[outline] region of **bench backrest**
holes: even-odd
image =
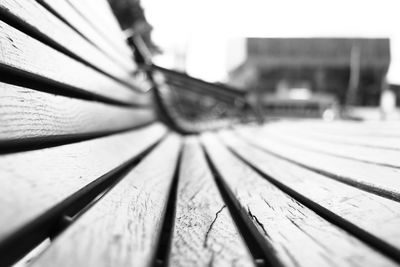
[[[54,235],[59,231],[64,218],[72,217],[118,179],[118,173],[134,162],[165,135],[166,131],[164,127],[154,122],[156,118],[152,106],[152,95],[135,78],[133,74],[137,69],[130,49],[106,1],[82,0],[1,0],[0,5],[0,209],[0,265],[4,266],[13,263],[47,237]]]

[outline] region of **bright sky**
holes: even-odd
[[[392,64],[389,71],[388,78],[390,82],[400,83],[400,0],[394,0],[234,0],[141,0],[149,21],[154,27],[154,39],[167,53],[173,50],[186,49],[188,53],[189,72],[201,77],[211,80],[223,79],[226,72],[226,43],[228,39],[239,37],[379,37],[391,37],[392,53]]]

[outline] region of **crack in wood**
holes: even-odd
[[[212,221],[205,235],[204,244],[203,242],[203,247],[206,248],[208,247],[207,243],[209,235],[209,233],[210,233],[213,226],[218,218],[219,214],[223,211],[224,208],[226,208],[226,205],[223,205],[221,209],[216,212],[214,220]]]
[[[263,224],[264,223],[261,223],[255,215],[253,215],[249,207],[247,208],[248,210],[248,214],[256,224],[260,227],[261,227],[262,230],[267,237],[270,238],[270,237],[265,228]]]

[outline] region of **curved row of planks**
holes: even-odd
[[[132,54],[106,1],[93,3],[86,1],[5,0],[0,2],[0,205],[0,266],[10,266],[38,245],[58,235],[74,218],[78,217],[105,193],[162,140],[166,138],[168,130],[157,122],[152,103],[152,92],[145,93],[133,73],[138,70],[132,58]],[[104,20],[93,21],[93,12],[100,12]],[[168,138],[176,143],[177,136]]]
[[[397,124],[360,124],[341,122],[327,124],[316,121],[274,123],[263,126],[242,126],[235,129],[183,138],[156,122],[149,95],[132,88],[136,86],[129,73],[137,67],[130,60],[130,55],[106,3],[92,0],[27,1],[22,5],[20,1],[3,0],[0,4],[0,250],[0,267],[17,262],[32,266],[305,266],[398,266],[400,262],[400,218],[398,170],[399,137]]]
[[[87,31],[96,32],[84,19],[81,14],[64,1],[52,1],[42,4],[32,0],[21,2],[13,0],[5,0],[0,3],[0,39],[1,49],[0,64],[1,80],[19,85],[23,81],[25,86],[31,86],[38,90],[48,90],[57,94],[72,95],[79,95],[86,98],[127,105],[148,106],[151,98],[149,94],[143,93],[145,89],[141,88],[132,75],[137,68],[132,60],[132,55],[124,55],[122,63],[112,58],[120,52],[103,49],[102,46],[106,43],[103,38],[94,34],[97,38],[88,37]],[[76,22],[78,17],[82,20],[78,25],[85,25],[86,31],[81,30],[69,22]],[[113,41],[126,49],[129,49],[122,38]],[[75,14],[72,18],[59,17],[59,13],[66,14]],[[49,88],[42,88],[47,84]]]
[[[2,159],[2,165],[14,170],[19,161],[25,163],[27,167],[10,174],[30,182],[7,185],[11,192],[2,192],[2,196],[10,199],[9,204],[19,202],[18,197],[11,195],[21,190],[30,191],[23,186],[48,188],[46,195],[38,191],[26,195],[25,201],[29,202],[29,214],[20,212],[27,204],[22,202],[13,210],[8,210],[4,215],[9,221],[0,233],[0,238],[7,237],[7,233],[16,232],[36,216],[40,216],[55,201],[65,202],[64,197],[83,185],[87,187],[95,177],[108,170],[117,168],[117,162],[131,162],[132,167],[128,168],[105,194],[73,218],[74,222],[54,238],[48,247],[32,261],[32,266],[150,266],[158,265],[187,266],[399,266],[399,242],[400,204],[397,200],[377,194],[355,184],[348,184],[307,167],[305,163],[299,164],[283,149],[274,152],[267,141],[274,137],[270,132],[285,127],[301,128],[302,124],[284,124],[274,123],[263,127],[241,126],[233,130],[224,130],[217,133],[206,132],[199,136],[191,136],[183,139],[175,134],[166,134],[166,130],[158,124],[135,131],[84,142],[51,148],[45,151],[33,151],[8,155]],[[35,168],[44,163],[47,171],[40,183],[35,176]],[[144,157],[134,163],[131,159],[144,152]],[[53,175],[58,175],[57,184],[50,182]],[[87,162],[100,162],[97,167]],[[73,176],[82,178],[74,182]],[[67,162],[64,154],[70,155]],[[151,151],[144,151],[150,146]]]

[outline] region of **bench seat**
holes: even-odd
[[[188,135],[178,134],[161,122],[160,108],[153,99],[172,97],[161,88],[170,86],[178,94],[189,85],[199,95],[206,89],[212,96],[215,88],[221,91],[215,96],[222,97],[238,113],[244,110],[245,103],[235,103],[244,97],[241,91],[232,97],[227,88],[192,79],[176,72],[158,68],[170,83],[162,84],[153,79],[148,81],[155,90],[148,90],[133,73],[144,73],[132,60],[132,50],[127,44],[106,1],[95,0],[24,0],[3,0],[0,4],[0,266],[172,266],[285,266],[289,267],[332,266],[400,266],[400,183],[399,174],[400,123],[324,122],[316,120],[281,121],[255,125],[242,125],[228,116],[224,120],[216,121],[217,113],[211,110],[198,125],[175,113],[176,124],[198,130],[236,123],[234,127]]]

